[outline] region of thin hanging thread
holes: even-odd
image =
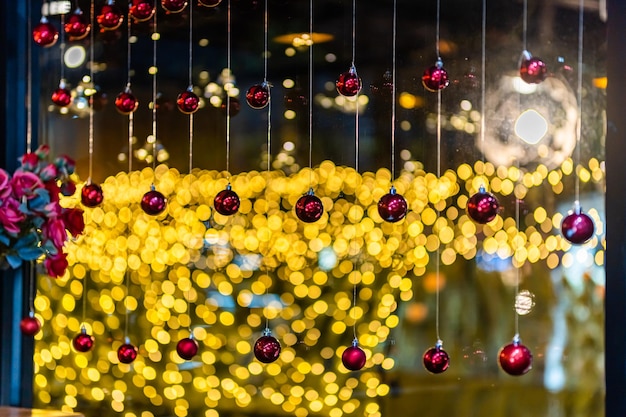
[[[124,300],[125,314],[124,334],[125,340],[128,340],[128,327],[129,321],[128,317],[129,315],[128,302],[128,298],[130,295],[130,271],[126,271],[126,296]]]
[[[129,13],[127,19],[127,83],[126,87],[128,91],[130,91],[131,83],[131,41],[132,33],[131,22],[132,20],[129,6]],[[133,144],[134,128],[134,111],[130,111],[128,118],[128,174],[132,171],[133,154],[132,153]]]
[[[437,0],[436,5],[436,53],[438,60],[440,57],[440,0]]]
[[[193,18],[192,1],[189,4],[189,42],[188,55],[189,53],[188,62],[188,80],[189,90],[192,90],[193,86],[192,78],[193,56]],[[194,116],[193,112],[189,114],[189,174],[191,174],[193,167],[193,150],[194,128]]]
[[[354,340],[357,341],[357,336],[356,323],[357,319],[356,315],[357,297],[357,286],[358,260],[357,253],[354,254],[354,264],[353,301],[353,306],[352,310],[353,314],[353,332]],[[357,92],[355,99],[355,168],[356,172],[359,173],[359,93]],[[353,0],[352,5],[352,66],[355,67],[356,41],[356,0]],[[356,236],[356,223],[355,222],[355,230],[353,240],[355,252],[357,248]],[[353,212],[354,214],[354,221],[356,222],[356,206],[357,200],[355,199]]]
[[[230,117],[231,119],[230,111],[231,107],[230,92],[226,89],[226,171],[229,178],[230,178]],[[228,83],[230,83],[231,75],[231,2],[232,1],[228,0],[227,7],[227,59],[228,79]]]
[[[30,268],[28,281],[29,291],[29,312],[34,314],[34,296],[36,291],[35,286],[35,272],[34,261],[29,262],[29,270]]]
[[[486,24],[487,14],[486,10],[487,4],[487,0],[482,0],[482,17],[481,40],[481,112],[480,143],[482,159],[483,165],[485,162],[485,140],[486,118],[486,45]]]
[[[582,100],[583,78],[583,68],[584,28],[584,0],[579,0],[579,14],[578,47],[578,63],[577,86],[577,96],[579,120],[577,127],[576,139],[575,170],[577,170],[581,159],[581,149],[582,127],[583,119],[582,114]],[[575,200],[577,206],[579,204],[580,194],[580,178],[577,171],[575,186]]]
[[[152,166],[154,172],[156,169],[156,162],[157,156],[156,152],[157,148],[157,75],[158,71],[157,64],[157,40],[159,36],[157,28],[157,17],[158,13],[154,12],[154,18],[152,38],[153,42],[153,57],[152,68],[153,72],[152,87],[152,141],[153,139],[152,148],[152,157],[153,155]],[[154,5],[155,11],[157,7],[157,1],[155,0]]]
[[[311,186],[313,181],[312,162],[312,153],[313,131],[313,61],[313,15],[314,11],[313,4],[313,0],[310,0],[309,9],[310,7],[309,26],[309,43],[310,41],[309,50],[309,156],[309,164],[310,178],[309,183]]]
[[[268,90],[267,130],[267,181],[266,188],[267,188],[270,180],[271,160],[271,109],[272,105],[271,94],[271,87],[267,84],[269,48],[268,39],[268,24],[269,20],[268,5],[268,0],[265,0],[264,7],[264,55],[263,53],[264,61],[264,82]],[[269,212],[269,201],[266,212],[266,223],[268,222]],[[266,314],[266,324],[265,328],[269,330],[269,318]],[[269,267],[265,264],[265,271],[267,276],[269,277]],[[269,286],[266,286],[266,295],[269,295]]]
[[[528,22],[527,24],[528,18],[528,2],[527,0],[523,0],[523,31],[522,35],[523,49],[525,52],[527,49],[527,38]]]
[[[92,30],[90,30],[90,53],[89,72],[90,82],[94,87],[89,102],[89,128],[88,137],[88,178],[87,182],[89,185],[92,181],[93,167],[94,139],[94,99],[93,94],[95,91],[95,84],[93,78],[94,70],[93,72],[94,60],[94,32],[93,28],[95,25],[95,0],[91,0],[90,11],[90,19]]]
[[[60,36],[60,65],[61,63],[60,76],[61,82],[65,83],[65,71],[64,58],[66,45],[65,42],[65,32],[64,28],[65,24],[65,15],[61,13],[61,22],[60,27],[61,25]]]
[[[442,90],[437,90],[437,115],[436,130],[437,152],[436,172],[437,176],[437,187],[441,190],[440,186],[441,170],[441,129],[442,107]],[[440,264],[441,242],[439,242],[436,251],[436,305],[435,309],[436,321],[435,325],[436,329],[436,337],[439,344],[440,338]],[[439,59],[440,17],[440,0],[437,1],[436,26],[436,44],[437,56]],[[437,210],[437,220],[441,219],[439,207]],[[438,226],[437,227],[438,235],[440,231]]]
[[[26,134],[26,152],[31,154],[32,150],[32,79],[32,46],[29,38],[27,42],[27,75],[26,108],[27,115]],[[32,32],[31,11],[31,2],[27,2],[27,29],[29,36]]]
[[[397,0],[394,0],[393,5],[392,32],[392,93],[391,116],[391,179],[395,178],[395,135],[396,113],[396,74],[397,70],[396,65],[397,18]]]

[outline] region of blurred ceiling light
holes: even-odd
[[[297,48],[305,47],[321,43],[328,42],[334,39],[333,35],[325,33],[303,33],[291,33],[278,36],[274,38],[274,41],[278,43],[291,45]]]
[[[527,109],[517,119],[514,129],[517,136],[525,142],[529,144],[536,144],[544,138],[548,131],[548,123],[544,117],[534,109]]]
[[[80,66],[84,63],[86,56],[86,52],[83,46],[79,45],[70,46],[66,51],[64,55],[64,61],[65,65],[69,68],[76,68]]]

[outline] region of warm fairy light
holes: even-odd
[[[381,221],[374,206],[387,191],[391,180],[389,170],[361,173],[326,161],[313,171],[305,169],[288,176],[282,171],[240,173],[229,178],[241,199],[241,212],[230,218],[212,212],[211,199],[228,184],[227,173],[197,170],[187,175],[164,166],[111,176],[101,184],[107,197],[102,206],[85,211],[86,233],[68,247],[69,273],[64,279],[42,284],[34,303],[44,330],[38,337],[34,356],[36,401],[72,411],[85,402],[93,402],[130,417],[152,417],[166,409],[175,416],[199,415],[218,417],[241,408],[300,416],[380,416],[379,399],[390,394],[390,387],[381,381],[378,371],[354,375],[339,367],[343,345],[336,343],[357,322],[359,341],[366,352],[369,367],[392,370],[397,360],[385,350],[394,329],[404,321],[419,325],[433,312],[415,297],[442,288],[454,279],[445,269],[460,260],[472,260],[479,254],[522,266],[537,263],[553,269],[566,264],[602,265],[604,261],[604,225],[595,209],[587,209],[598,230],[585,254],[574,251],[558,232],[563,213],[551,212],[548,207],[530,207],[523,212],[519,230],[508,206],[488,225],[475,224],[465,213],[466,198],[485,182],[493,192],[509,196],[568,189],[563,184],[577,171],[585,184],[595,187],[604,182],[604,163],[596,159],[576,168],[570,158],[552,171],[540,164],[533,172],[479,161],[448,170],[439,178],[422,170],[404,171],[393,183],[406,198],[410,209],[405,219],[395,225]],[[292,209],[296,201],[307,190],[311,176],[326,210],[315,226],[299,222]],[[266,316],[272,320],[272,332],[284,348],[277,362],[265,365],[254,360],[251,347],[264,328]],[[80,297],[87,279],[87,327],[97,340],[94,352],[78,354],[70,348],[72,337],[80,330],[82,309]],[[166,219],[147,216],[138,206],[142,195],[153,182],[166,197],[169,205]],[[119,364],[115,352],[124,339],[124,314],[129,310],[129,337],[141,353],[132,365]],[[181,361],[174,350],[177,341],[188,335],[190,325],[201,349],[192,362]],[[438,281],[430,268],[439,249],[443,269]],[[352,291],[356,282],[359,291],[357,306],[352,305]],[[528,308],[529,299],[519,297],[518,308]],[[284,142],[284,153],[295,150],[294,142]],[[125,278],[129,272],[131,282],[127,292]],[[357,268],[352,257],[360,256]]]

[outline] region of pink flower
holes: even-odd
[[[61,251],[55,255],[50,255],[44,260],[44,265],[49,276],[56,278],[63,276],[68,266],[67,255]]]
[[[44,187],[43,183],[37,175],[31,172],[20,171],[16,171],[11,181],[11,185],[15,196],[18,200],[25,196],[29,199],[35,197],[35,190]]]
[[[67,234],[63,220],[56,218],[48,219],[48,220],[43,226],[43,233],[45,238],[53,243],[54,247],[60,252],[61,252],[64,244],[67,239]]]
[[[33,171],[36,167],[38,165],[39,159],[38,155],[34,153],[26,153],[21,157],[20,161],[22,169],[29,171]]]
[[[0,223],[6,232],[15,235],[19,234],[20,230],[20,223],[27,217],[24,213],[20,211],[20,202],[12,198],[7,198],[0,207]]]
[[[84,211],[79,208],[69,208],[63,211],[63,220],[66,228],[74,238],[82,233],[85,227],[84,219],[83,215]]]
[[[10,195],[12,190],[10,186],[10,177],[8,173],[4,170],[0,168],[0,200],[4,200],[5,199]]]

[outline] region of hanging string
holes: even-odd
[[[481,116],[480,139],[480,148],[483,165],[485,162],[485,140],[486,118],[486,19],[487,15],[486,10],[487,4],[487,0],[482,0],[482,17],[481,40],[481,110],[482,116]]]
[[[442,135],[441,131],[442,123],[442,93],[441,89],[437,89],[437,110],[436,133],[436,140],[437,154],[436,169],[438,193],[440,192],[441,188],[440,180],[441,178],[441,149]],[[435,319],[436,337],[439,344],[440,339],[440,264],[441,242],[439,242],[436,251],[436,294]],[[439,50],[440,28],[440,0],[437,1],[436,24],[436,49],[438,60],[440,52]],[[440,210],[437,206],[437,220],[441,219]],[[438,236],[440,231],[438,230]]]
[[[583,121],[582,114],[582,100],[583,78],[583,72],[584,24],[584,0],[579,0],[578,39],[578,62],[577,85],[577,96],[578,106],[579,122],[577,126],[576,137],[575,169],[577,173],[575,184],[575,204],[579,206],[580,192],[580,177],[578,174],[578,169],[581,159],[581,149],[582,125]]]
[[[436,53],[438,60],[440,57],[440,0],[437,0],[436,5]]]
[[[27,120],[26,123],[26,152],[31,154],[32,150],[32,78],[32,43],[29,38],[27,42],[27,70],[26,103]],[[31,11],[31,3],[30,0],[27,4],[27,29],[29,36],[32,32]]]
[[[192,6],[193,2],[189,2],[189,41],[188,52],[189,56],[188,65],[188,81],[189,89],[193,88],[192,76],[193,58],[193,13]],[[191,174],[193,167],[193,141],[194,117],[193,112],[189,114],[189,174]]]
[[[129,13],[127,19],[127,88],[130,89],[131,83],[131,40],[132,34],[131,25],[132,17],[130,13],[130,7],[132,4],[132,0],[130,0],[129,7]],[[132,171],[133,154],[132,153],[133,144],[134,128],[134,112],[131,111],[129,114],[128,127],[128,174]]]
[[[269,184],[271,165],[271,109],[272,105],[271,94],[271,89],[268,85],[268,94],[267,127],[267,180],[266,189]],[[265,0],[264,7],[264,83],[267,84],[269,48],[268,39],[268,24],[269,20],[268,5],[268,0]],[[269,201],[268,203],[266,213],[266,223],[268,222],[269,212]],[[269,318],[266,314],[266,324],[265,328],[269,330]],[[269,277],[269,267],[265,263],[265,271],[267,276]],[[269,295],[269,286],[266,286],[266,296]],[[267,256],[267,252],[263,257]]]
[[[128,298],[130,295],[130,271],[126,271],[126,296],[124,302],[125,311],[125,315],[124,334],[125,340],[128,340],[128,327],[129,321],[128,317],[129,315],[128,302]]]
[[[310,41],[309,50],[309,153],[308,158],[309,156],[310,186],[313,182],[312,161],[313,123],[313,15],[314,11],[313,4],[313,0],[310,0],[309,9],[310,7],[309,26],[309,43]]]
[[[522,35],[523,47],[523,51],[527,51],[527,34],[528,26],[527,22],[528,18],[528,2],[527,0],[523,0],[523,31]]]
[[[358,174],[359,171],[359,93],[357,92],[355,99],[355,169]],[[353,332],[354,340],[357,340],[357,336],[356,323],[357,319],[356,315],[357,297],[357,287],[358,261],[356,253],[354,254],[354,270],[353,297]],[[353,0],[352,5],[352,66],[355,67],[356,41],[356,0]],[[356,243],[356,224],[355,225],[355,234],[353,239],[355,247],[355,252],[357,248]],[[355,214],[354,218],[356,223],[356,198],[355,200],[353,213]]]
[[[36,293],[35,282],[35,277],[36,275],[35,270],[34,261],[29,262],[28,288],[29,286],[29,312],[33,314],[35,309],[34,304],[34,297]]]
[[[230,114],[231,102],[230,97],[230,93],[227,89],[226,94],[226,171],[229,178],[230,178],[230,120],[231,116]],[[230,83],[231,75],[231,2],[232,1],[228,0],[227,9],[227,62],[228,76],[229,78],[228,83]]]
[[[61,18],[60,28],[61,26],[60,35],[60,61],[61,65],[60,74],[61,83],[65,83],[65,71],[64,58],[66,45],[65,42],[65,32],[64,28],[65,24],[65,14],[61,14],[60,20]]]
[[[152,39],[153,41],[153,57],[152,68],[153,72],[152,87],[152,141],[153,139],[152,148],[152,154],[153,158],[152,163],[152,168],[154,172],[156,169],[156,162],[157,156],[156,152],[157,148],[157,75],[158,71],[157,64],[157,41],[159,37],[157,26],[157,17],[158,13],[154,12],[154,18]],[[153,6],[156,11],[157,5],[157,1],[155,0]]]
[[[94,66],[94,30],[90,30],[90,51],[89,74],[91,84],[94,86],[89,102],[88,152],[88,178],[87,183],[91,184],[92,181],[93,167],[94,139],[94,100],[93,93],[95,93],[94,72],[93,68]],[[90,20],[92,28],[95,27],[95,0],[91,0],[90,9]]]
[[[264,82],[267,83],[268,67],[268,56],[269,52],[268,47],[269,49],[268,42],[268,23],[269,19],[268,6],[268,2],[269,1],[265,0],[264,13],[264,55],[263,53],[264,61]]]
[[[396,113],[396,71],[397,73],[396,63],[397,18],[397,0],[394,0],[393,5],[392,32],[392,94],[391,127],[391,179],[395,178],[395,135]]]

